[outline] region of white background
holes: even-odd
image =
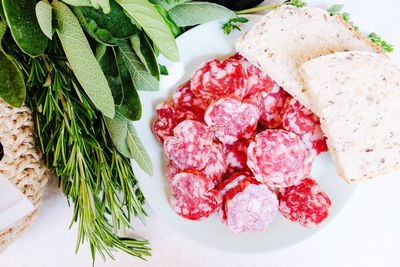
[[[280,251],[260,254],[232,254],[210,249],[187,238],[166,223],[149,209],[150,216],[145,227],[138,224],[136,234],[151,241],[152,252],[153,256],[146,262],[117,252],[115,261],[109,260],[103,263],[99,257],[95,266],[122,267],[134,266],[139,267],[162,266],[185,267],[215,266],[222,267],[248,266],[283,267],[291,266],[302,267],[331,267],[363,266],[396,267],[400,266],[400,174],[399,177],[377,179],[360,186],[342,213],[320,232],[304,242]],[[50,187],[42,211],[29,230],[20,238],[8,247],[0,256],[0,267],[91,267],[91,258],[87,246],[83,245],[77,255],[74,254],[76,229],[68,230],[72,211],[68,206],[66,200],[53,183]],[[400,67],[400,0],[351,0],[338,2],[330,1],[308,1],[309,5],[326,7],[334,3],[344,3],[346,11],[350,13],[352,19],[362,30],[375,31],[395,46],[394,59]]]

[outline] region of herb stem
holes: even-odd
[[[246,14],[254,13],[262,11],[275,9],[280,7],[281,5],[282,4],[278,4],[274,5],[268,5],[260,6],[248,9],[237,11],[235,12],[237,15]]]

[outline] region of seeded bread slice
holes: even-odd
[[[328,140],[328,146],[337,166],[339,174],[349,183],[357,183],[378,176],[400,170],[400,70],[390,62],[388,58],[381,54],[365,52],[342,52],[331,55],[320,57],[303,64],[300,70],[302,76],[309,90],[309,95],[316,114],[321,118],[321,127]]]
[[[236,50],[253,64],[257,66],[274,80],[294,97],[307,107],[311,108],[304,84],[301,77],[298,72],[301,65],[309,60],[320,56],[342,51],[360,51],[381,52],[381,49],[375,45],[361,33],[355,30],[339,16],[331,16],[323,9],[311,7],[299,8],[291,6],[282,6],[266,15],[247,32],[237,39],[236,44]]]

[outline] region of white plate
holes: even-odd
[[[163,155],[162,146],[158,143],[151,130],[151,126],[155,115],[155,106],[167,99],[178,86],[189,79],[198,65],[207,60],[218,57],[225,57],[234,53],[234,41],[241,33],[236,31],[229,35],[224,35],[221,29],[223,22],[211,22],[194,28],[184,34],[176,40],[180,51],[181,62],[171,62],[163,58],[160,59],[161,63],[167,66],[169,72],[169,76],[163,76],[161,80],[161,87],[159,92],[140,92],[143,108],[143,117],[139,122],[135,123],[138,133],[151,157],[154,169],[153,177],[147,176],[133,161],[133,167],[143,193],[151,207],[168,222],[189,237],[212,247],[235,252],[260,252],[279,249],[299,242],[316,233],[322,226],[316,229],[305,228],[278,215],[268,231],[264,233],[234,234],[220,221],[216,213],[206,220],[201,222],[195,222],[184,219],[175,214],[169,204],[169,190],[165,174],[165,159]],[[347,185],[338,177],[336,170],[329,155],[325,154],[318,157],[313,166],[312,175],[320,184],[323,190],[327,192],[332,201],[332,208],[330,217],[325,225],[337,215],[346,204],[352,195],[354,188]],[[257,20],[258,16],[250,16],[250,22],[241,27],[245,32]]]

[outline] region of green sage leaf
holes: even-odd
[[[5,102],[14,107],[21,107],[25,101],[26,95],[26,89],[24,81],[22,74],[16,64],[2,51],[0,51],[0,96]]]
[[[119,41],[118,46],[122,57],[128,69],[134,83],[134,85],[137,90],[150,91],[157,91],[159,88],[159,83],[156,78],[151,75],[147,70],[144,64],[141,62],[139,58],[134,52],[127,41]]]
[[[47,45],[47,38],[42,31],[37,20],[36,15],[35,8],[36,4],[36,0],[2,0],[3,7],[6,19],[11,31],[13,37],[15,41],[22,51],[30,56],[35,57],[43,54],[45,49]]]
[[[191,1],[192,0],[151,0],[152,3],[159,5],[168,11],[169,10],[174,7],[180,4]]]
[[[126,118],[131,121],[135,121],[140,119],[142,114],[142,108],[140,99],[138,94],[134,86],[133,81],[121,52],[118,50],[116,50],[116,62],[119,74],[121,81],[121,85],[123,92],[123,100],[121,104],[117,106],[117,112]]]
[[[61,1],[69,5],[74,6],[92,6],[91,0],[63,0]]]
[[[114,102],[111,91],[104,74],[92,51],[80,25],[78,20],[67,6],[56,0],[52,3],[55,13],[55,18],[58,24],[57,32],[68,60],[75,75],[83,88],[95,106],[106,116],[112,118],[115,114],[115,109]]]
[[[132,124],[133,123],[128,123],[128,127],[127,144],[129,149],[131,153],[132,158],[137,162],[141,169],[151,176],[153,175],[153,168],[152,163],[150,159],[150,157],[145,149],[143,144],[137,134],[136,130]]]
[[[91,0],[91,3],[93,7],[97,9],[101,8],[105,14],[111,13],[110,12],[111,10],[109,0]]]
[[[203,2],[192,2],[188,3],[185,3],[178,5],[168,11],[170,16],[180,28],[181,27],[192,26],[208,22],[214,20],[225,19],[229,19],[236,16],[234,12],[222,6],[213,3]]]
[[[47,4],[49,3],[45,1],[42,1],[38,2],[35,8],[37,20],[42,31],[51,41],[52,38],[53,31],[52,24],[52,8],[50,4]]]
[[[158,81],[160,77],[160,72],[159,65],[157,61],[157,58],[154,51],[149,39],[148,38],[142,31],[139,35],[136,35],[130,38],[130,41],[133,48],[136,54],[149,72],[155,77],[156,77]]]
[[[1,18],[0,19],[0,48],[1,46],[1,42],[7,29],[7,25],[5,21]]]
[[[160,5],[156,4],[153,6],[155,6],[157,10],[163,18],[165,22],[168,26],[174,36],[175,37],[181,34],[181,30],[170,16],[167,10]]]
[[[128,129],[128,120],[122,116],[120,114],[116,113],[114,118],[112,119],[105,117],[105,120],[108,131],[113,142],[115,146],[120,153],[126,157],[131,158],[131,154],[128,146],[126,141],[127,137]]]
[[[124,9],[143,29],[164,56],[174,61],[179,61],[179,52],[176,44],[175,39],[168,26],[165,22],[163,18],[158,12],[154,6],[147,0],[116,0]]]

